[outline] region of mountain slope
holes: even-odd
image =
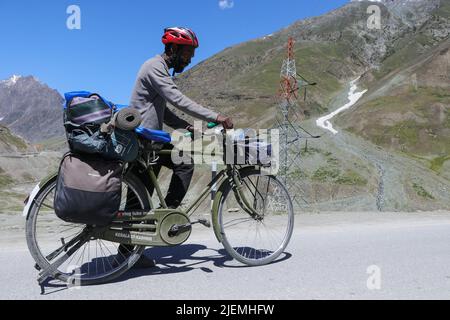
[[[59,152],[45,152],[37,153],[35,149],[22,139],[12,134],[8,128],[0,125],[0,213],[9,213],[22,210],[23,206],[23,201],[27,195],[41,179],[51,172],[57,170],[61,155]]]
[[[21,139],[11,134],[8,128],[0,126],[0,157],[11,154],[19,152],[23,152],[28,149],[28,145]],[[1,167],[2,161],[0,158],[0,189],[9,185],[15,181],[9,173],[8,175],[8,170]]]
[[[448,121],[448,87],[447,50],[450,27],[449,0],[407,0],[380,2],[356,1],[322,16],[300,21],[272,35],[229,48],[197,66],[178,79],[179,84],[190,96],[225,113],[231,114],[237,121],[238,126],[270,127],[274,124],[277,113],[275,96],[279,85],[281,64],[285,56],[287,39],[291,35],[296,41],[296,59],[298,72],[320,85],[311,89],[307,100],[299,106],[305,113],[307,121],[301,124],[310,131],[319,132],[314,122],[318,116],[332,111],[347,103],[348,83],[362,74],[359,86],[369,90],[360,103],[333,120],[341,133],[335,137],[324,131],[322,140],[310,142],[308,149],[302,149],[302,167],[289,174],[298,180],[299,187],[291,192],[303,199],[305,209],[334,210],[415,210],[450,208],[448,197],[449,182],[441,177],[450,177],[443,172],[448,168],[446,160]],[[386,142],[386,122],[396,130],[394,122],[408,118],[417,108],[422,113],[411,118],[419,121],[410,127],[399,125],[406,130],[399,135],[408,139],[412,133],[422,138],[398,143],[410,153],[396,154],[401,149],[392,148],[391,141]],[[382,30],[367,29],[367,7],[374,4],[381,6]],[[373,141],[365,143],[360,137]],[[376,111],[370,103],[378,105]],[[417,159],[426,156],[428,161]],[[380,146],[388,148],[386,152]]]
[[[296,58],[298,71],[307,78],[320,82],[319,86],[310,91],[310,96],[301,106],[307,117],[325,113],[333,100],[349,81],[368,70],[382,67],[387,58],[408,44],[401,41],[406,35],[420,31],[430,36],[426,39],[428,46],[434,45],[443,40],[448,34],[448,25],[439,20],[446,12],[436,13],[436,9],[441,3],[435,0],[420,0],[411,2],[401,0],[409,5],[392,5],[390,1],[385,1],[386,6],[380,4],[383,21],[383,30],[368,30],[367,25],[367,8],[372,2],[354,2],[322,16],[300,21],[274,34],[229,48],[200,64],[180,77],[178,81],[181,88],[194,98],[215,109],[234,115],[239,125],[269,126],[274,123],[276,112],[276,101],[275,97],[279,84],[281,63],[285,56],[287,39],[291,35],[296,41]],[[441,1],[448,4],[448,0]]]
[[[450,160],[450,43],[448,36],[450,29],[450,1],[442,1],[441,5],[422,26],[398,41],[392,53],[384,60],[382,65],[379,69],[368,72],[363,79],[364,85],[370,89],[368,93],[355,108],[339,116],[336,123],[340,126],[369,140],[376,144],[394,151],[399,151],[422,161],[434,171],[450,178],[449,170],[444,170],[445,162]],[[435,28],[436,24],[446,27],[446,34],[443,29]],[[443,36],[447,37],[441,41],[435,41]]]
[[[232,116],[240,127],[268,128],[274,125],[278,112],[276,94],[279,86],[280,72],[288,38],[293,37],[296,42],[295,54],[298,72],[307,78],[318,82],[318,86],[311,89],[307,98],[299,107],[306,115],[301,125],[313,132],[321,132],[314,121],[320,116],[336,110],[348,102],[349,82],[362,75],[358,87],[369,90],[357,105],[331,120],[340,133],[336,136],[326,131],[321,131],[323,138],[302,146],[301,154],[302,166],[288,173],[300,184],[290,192],[304,201],[301,209],[310,210],[419,210],[449,209],[450,171],[449,150],[450,143],[449,98],[449,58],[450,0],[382,0],[377,2],[365,1],[354,1],[325,15],[297,22],[290,26],[273,34],[228,48],[191,69],[176,80],[186,94],[205,105]],[[32,87],[38,90],[23,90],[22,78],[15,77],[0,85],[0,122],[31,141],[45,141],[44,146],[59,149],[63,146],[58,138],[63,136],[60,110],[61,96],[41,83]],[[381,6],[382,30],[367,28],[367,7],[374,4]],[[14,163],[10,162],[8,170],[15,171]],[[48,118],[34,121],[45,113]],[[33,95],[45,100],[36,102]],[[194,185],[193,193],[201,189]]]
[[[25,141],[18,137],[13,135],[8,128],[0,125],[0,154],[6,154],[16,152],[21,152],[26,151],[29,147]]]
[[[450,41],[446,41],[439,47],[423,56],[421,61],[391,74],[377,82],[373,83],[374,90],[353,110],[341,115],[338,124],[380,145],[418,155],[429,155],[450,154],[450,71],[449,67],[450,55]]]
[[[64,130],[62,124],[62,110],[61,105],[63,100],[59,93],[55,90],[51,89],[31,76],[25,77],[21,77],[13,76],[10,80],[0,81],[0,124],[6,126],[15,134],[29,141],[34,143],[57,136],[64,136]]]

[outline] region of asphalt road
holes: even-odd
[[[57,285],[46,288],[46,293],[42,295],[36,281],[37,272],[33,268],[33,261],[27,250],[24,239],[19,238],[9,241],[3,233],[0,244],[1,286],[0,299],[199,299],[358,299],[450,299],[450,212],[434,212],[430,213],[334,213],[297,215],[295,230],[291,242],[281,260],[268,266],[250,268],[241,266],[228,258],[220,244],[216,242],[212,231],[196,226],[190,240],[182,246],[174,248],[150,248],[145,253],[156,259],[158,267],[146,270],[132,270],[111,284],[73,289]]]

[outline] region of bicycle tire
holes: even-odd
[[[26,239],[29,250],[37,265],[41,270],[48,267],[51,263],[46,259],[46,255],[42,251],[36,238],[36,224],[43,201],[56,187],[56,177],[46,185],[36,196],[30,209],[30,213],[26,222]],[[116,268],[104,274],[99,274],[98,276],[89,278],[78,277],[59,270],[55,278],[65,283],[74,282],[78,286],[85,286],[106,283],[111,281],[122,275],[136,263],[145,249],[145,246],[135,246],[131,254]],[[124,178],[124,183],[134,191],[143,209],[150,208],[149,198],[145,188],[141,181],[129,172]],[[85,226],[79,225],[80,229]],[[88,250],[90,251],[90,246]]]
[[[261,170],[256,168],[249,168],[241,171],[241,178],[243,182],[250,177],[265,177],[278,186],[286,201],[286,223],[284,227],[282,240],[276,245],[274,250],[270,250],[266,248],[255,248],[247,247],[243,240],[239,241],[233,238],[246,232],[246,237],[249,237],[251,230],[246,230],[242,227],[240,231],[237,225],[244,222],[243,219],[255,225],[258,230],[258,224],[262,226],[266,217],[260,222],[252,218],[241,208],[239,213],[235,213],[236,217],[243,213],[245,218],[239,218],[233,220],[242,220],[234,225],[236,230],[230,230],[233,225],[229,224],[229,229],[224,215],[232,215],[226,211],[225,207],[228,199],[232,199],[238,203],[235,199],[234,193],[230,194],[233,188],[229,183],[225,184],[219,206],[218,219],[220,230],[222,237],[222,244],[227,252],[236,260],[248,266],[259,266],[269,264],[278,258],[285,250],[292,236],[294,224],[294,213],[291,199],[285,187],[275,176],[269,175],[261,175]],[[244,250],[247,248],[255,252],[253,259],[249,253]],[[229,207],[228,210],[238,210]],[[266,241],[261,237],[260,242]],[[260,257],[258,259],[258,253],[260,253]],[[262,255],[267,253],[267,257]],[[255,246],[260,245],[258,242]]]

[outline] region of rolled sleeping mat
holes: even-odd
[[[133,108],[124,108],[117,113],[114,118],[114,125],[118,128],[126,131],[130,131],[134,130],[139,127],[142,122],[142,117],[140,113],[137,109]]]

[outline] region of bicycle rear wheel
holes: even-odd
[[[294,215],[292,201],[284,185],[274,176],[262,174],[260,169],[251,168],[241,171],[241,178],[243,186],[242,191],[260,217],[253,217],[242,208],[234,195],[232,187],[228,184],[223,192],[219,208],[219,222],[223,239],[222,243],[229,254],[241,263],[252,266],[265,265],[277,259],[287,246],[292,235],[294,223]]]
[[[56,186],[56,179],[47,184],[45,188],[41,190],[34,200],[26,224],[26,235],[28,247],[31,254],[36,262],[38,269],[45,269],[72,248],[76,250],[65,262],[58,267],[55,278],[74,286],[80,286],[106,283],[116,278],[133,266],[145,249],[145,246],[135,246],[130,250],[124,247],[119,250],[119,244],[91,237],[80,243],[80,238],[91,227],[84,225],[64,222],[56,216],[53,204]],[[126,205],[135,208],[149,209],[150,206],[146,192],[139,180],[131,174],[127,174],[124,178],[122,186],[122,198],[120,210],[124,210]],[[62,248],[68,244],[68,248]],[[79,248],[76,249],[78,243]]]

